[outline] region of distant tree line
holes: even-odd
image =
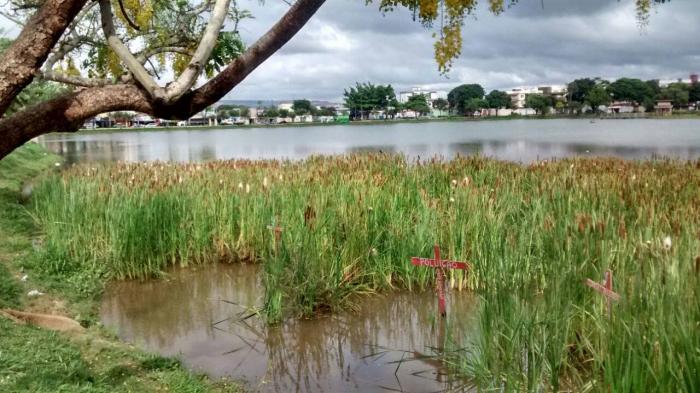
[[[700,83],[690,83],[676,82],[662,88],[657,80],[644,81],[632,78],[621,78],[613,82],[606,81],[599,78],[582,78],[573,81],[567,85],[567,93],[565,97],[551,94],[528,94],[525,101],[525,107],[533,109],[540,114],[546,114],[550,107],[562,110],[567,109],[572,113],[580,113],[585,110],[596,112],[602,106],[608,105],[615,101],[623,101],[642,106],[648,111],[652,111],[658,100],[669,100],[675,108],[687,107],[689,103],[700,102]],[[448,95],[449,110],[456,115],[470,115],[478,112],[483,109],[507,109],[512,107],[511,97],[504,91],[494,90],[487,94],[480,84],[464,84],[453,89]]]

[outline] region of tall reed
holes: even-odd
[[[410,256],[430,255],[433,243],[440,243],[445,258],[472,261],[473,269],[466,274],[450,271],[448,279],[454,289],[472,290],[480,296],[478,335],[451,362],[485,388],[506,391],[580,390],[621,392],[640,391],[700,391],[700,307],[698,281],[700,266],[700,164],[665,161],[631,162],[609,159],[576,159],[523,166],[474,157],[446,161],[410,162],[399,156],[375,154],[340,157],[314,157],[304,161],[231,161],[196,164],[145,163],[73,168],[37,186],[33,212],[45,233],[44,269],[67,275],[86,270],[111,278],[142,278],[158,274],[169,266],[240,261],[262,263],[266,287],[265,316],[274,323],[289,315],[307,317],[323,311],[355,306],[356,294],[398,288],[422,290],[432,285],[432,271],[411,266]],[[587,277],[599,281],[607,269],[614,271],[615,287],[622,297],[608,316],[602,296],[582,284]],[[273,230],[282,227],[279,243]]]

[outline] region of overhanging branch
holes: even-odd
[[[83,7],[87,0],[46,0],[42,4],[40,9],[28,20],[21,33],[8,49],[0,56],[0,116],[4,113],[15,98],[32,80],[35,74],[46,60],[51,50],[63,34],[66,29]]]
[[[192,57],[187,67],[177,79],[166,87],[166,102],[172,102],[178,99],[194,85],[217,42],[218,37],[227,15],[230,2],[230,0],[216,0],[210,20],[204,32],[199,44]]]
[[[220,99],[250,74],[254,70],[289,41],[310,19],[326,1],[324,0],[297,0],[289,9],[282,18],[239,57],[226,67],[223,71],[199,88],[195,90],[188,96],[184,96],[179,106],[188,106],[191,113],[196,113]]]
[[[163,90],[155,81],[145,68],[142,63],[137,60],[127,47],[116,34],[113,22],[113,16],[111,8],[110,0],[99,0],[102,26],[105,36],[110,47],[133,75],[135,80],[139,82],[144,89],[154,98],[163,99]]]

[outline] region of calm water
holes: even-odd
[[[62,134],[53,134],[42,137],[39,141],[53,151],[64,155],[69,163],[84,161],[146,161],[153,160],[176,161],[200,161],[234,158],[303,158],[313,154],[339,154],[367,151],[401,152],[411,157],[428,157],[438,155],[449,158],[457,154],[480,154],[500,159],[522,162],[561,157],[596,155],[638,159],[662,156],[684,159],[700,159],[700,120],[642,120],[523,120],[456,122],[411,123],[264,128],[192,130]]]
[[[226,376],[245,382],[249,390],[268,392],[384,392],[391,391],[414,392],[468,391],[468,382],[448,373],[434,356],[444,331],[436,323],[437,301],[434,293],[392,293],[382,296],[359,298],[360,310],[356,313],[341,313],[312,320],[291,320],[278,327],[269,327],[256,317],[245,318],[251,314],[251,307],[261,304],[263,288],[257,277],[257,268],[249,265],[220,265],[200,270],[175,270],[167,280],[144,282],[118,282],[108,288],[102,303],[102,320],[105,325],[114,329],[122,339],[167,356],[179,356],[187,366],[215,377]],[[465,291],[448,295],[448,321],[450,335],[465,340],[474,328],[474,298]]]

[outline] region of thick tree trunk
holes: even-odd
[[[131,84],[112,85],[87,88],[74,93],[64,95],[29,108],[8,118],[0,118],[0,159],[28,141],[40,135],[53,132],[70,132],[76,130],[88,119],[102,113],[121,110],[131,110],[166,119],[186,119],[216,102],[248,76],[254,70],[290,40],[308,21],[325,2],[325,0],[297,0],[274,26],[242,55],[231,63],[225,70],[200,88],[189,92],[173,103],[168,103],[153,97],[143,89]],[[46,0],[57,2],[62,0]],[[4,77],[0,73],[0,81]]]
[[[50,52],[66,29],[85,4],[87,0],[46,0],[44,4],[27,23],[18,37],[9,48],[5,51],[0,59],[0,115],[4,114],[7,109],[16,96],[32,81],[36,72],[47,58]]]
[[[85,120],[104,112],[120,110],[132,110],[147,113],[154,113],[146,93],[133,85],[112,85],[103,87],[85,89],[78,92],[64,95],[37,105],[0,121],[0,158],[4,157],[23,144],[37,136],[51,132],[68,132],[77,130]]]

